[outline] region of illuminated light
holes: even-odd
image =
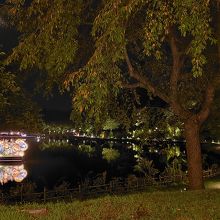
[[[21,133],[22,138],[23,137],[26,137],[27,135],[28,134]]]
[[[3,139],[5,140],[0,140],[0,156],[2,157],[6,157],[10,156],[11,157],[16,156],[24,156],[24,150],[25,152],[28,148],[28,144],[25,141],[24,139],[15,139],[17,140],[11,139],[12,140]]]
[[[26,179],[27,174],[28,174],[26,170],[25,170],[23,165],[17,166],[5,165],[7,166],[0,166],[0,180],[1,184],[4,184],[8,182],[8,181],[12,181],[21,182],[25,177]]]
[[[14,142],[19,145],[21,150],[24,151],[26,151],[28,149],[28,145],[25,141],[24,139],[18,139]]]
[[[0,144],[0,154],[2,154],[4,150],[4,148],[3,144]]]
[[[18,155],[22,157],[24,156],[24,152],[19,152]]]
[[[37,137],[36,140],[38,142],[40,142],[41,138],[39,137]]]

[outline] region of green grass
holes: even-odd
[[[0,205],[0,220],[40,219],[61,220],[85,220],[100,219],[105,220],[128,219],[173,220],[210,220],[220,219],[220,190],[206,190],[204,191],[185,191],[147,192],[138,193],[121,196],[107,196],[95,199],[90,199],[83,201],[75,201],[68,203],[63,202],[40,204],[31,204],[8,206]],[[36,210],[43,209],[43,213],[33,214],[27,213],[30,211]]]

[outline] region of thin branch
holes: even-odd
[[[126,48],[125,50],[125,58],[127,65],[129,74],[131,78],[135,79],[139,83],[143,86],[141,87],[144,88],[148,90],[155,96],[157,96],[163,100],[168,103],[170,102],[169,97],[165,94],[159,91],[156,87],[147,77],[148,76],[144,76],[136,71],[134,69],[129,58]]]

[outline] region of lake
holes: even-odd
[[[65,182],[73,186],[80,184],[86,181],[90,181],[105,174],[106,181],[114,176],[119,177],[125,177],[129,174],[133,173],[133,168],[135,164],[136,160],[134,156],[135,152],[132,150],[131,143],[127,142],[126,140],[120,143],[109,141],[90,139],[79,139],[75,138],[71,139],[53,139],[55,140],[47,139],[40,140],[38,137],[26,137],[25,139],[28,146],[24,154],[23,158],[12,163],[4,162],[0,164],[0,181],[3,189],[8,189],[22,183],[28,183],[30,182],[35,184],[36,189],[40,191],[44,187],[51,189]],[[203,144],[203,151],[207,156],[208,163],[219,163],[220,159],[220,145],[212,145],[205,143],[207,144]],[[116,148],[120,153],[120,158],[110,163],[103,158],[102,152],[103,148]],[[154,152],[150,157],[158,162],[158,153]]]

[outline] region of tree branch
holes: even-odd
[[[163,100],[168,103],[170,102],[169,97],[165,94],[159,91],[153,83],[145,76],[144,76],[136,71],[134,69],[129,58],[126,48],[125,51],[125,59],[127,64],[128,70],[130,77],[134,79],[143,86],[141,87],[144,88],[151,92],[154,96],[157,96]]]
[[[171,30],[170,35],[170,45],[173,59],[172,70],[170,77],[170,82],[171,96],[172,102],[177,102],[178,98],[178,81],[180,76],[181,66],[181,61],[180,57],[181,57],[178,49],[175,37],[173,32]]]
[[[170,90],[171,106],[175,114],[179,116],[182,120],[184,120],[192,116],[193,115],[191,112],[184,109],[179,102],[178,97],[178,84],[180,77],[181,70],[184,60],[183,61],[184,57],[183,54],[179,51],[176,40],[174,31],[173,31],[171,27],[169,34],[169,41],[171,49],[173,60],[172,69],[170,77]]]
[[[207,87],[205,96],[204,103],[203,103],[201,111],[197,114],[197,117],[200,124],[202,124],[208,117],[210,112],[211,106],[213,102],[215,90],[213,85],[210,82]]]
[[[129,89],[144,88],[146,87],[141,83],[139,82],[135,83],[122,83],[121,86],[122,88]]]

